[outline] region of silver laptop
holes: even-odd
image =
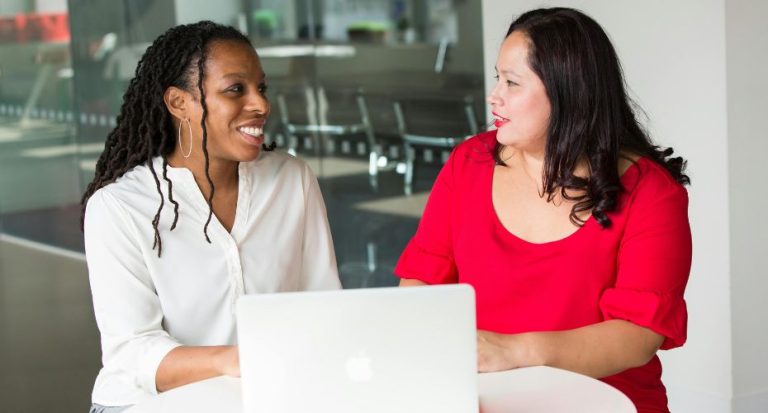
[[[473,289],[465,284],[400,288],[386,288],[251,295],[240,298],[237,310],[240,359],[244,413],[426,413],[474,413],[478,411],[476,349],[475,299]]]

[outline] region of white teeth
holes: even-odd
[[[262,128],[256,127],[241,127],[237,129],[242,132],[252,136],[257,137],[261,136],[263,132]]]

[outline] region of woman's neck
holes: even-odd
[[[527,151],[509,146],[503,146],[500,155],[501,160],[509,167],[520,169],[531,177],[536,177],[539,181],[543,175],[544,157],[545,154],[543,150],[535,152]]]
[[[238,184],[238,171],[239,163],[235,161],[216,159],[209,157],[209,161],[208,174],[217,192],[231,190],[237,188]],[[174,151],[168,158],[168,162],[172,167],[181,168],[185,168],[191,171],[198,186],[207,199],[210,193],[210,184],[206,175],[205,160],[204,156],[192,156],[188,158],[183,157],[178,151]]]

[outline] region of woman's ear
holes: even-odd
[[[165,91],[163,97],[164,102],[167,109],[176,119],[188,119],[189,117],[187,105],[192,96],[189,93],[175,86],[170,86]]]

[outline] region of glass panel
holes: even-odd
[[[77,132],[80,146],[78,165],[82,192],[94,176],[96,161],[102,150],[107,135],[115,125],[124,92],[142,55],[151,42],[168,28],[174,25],[176,19],[173,2],[149,0],[118,2],[102,0],[85,2],[71,2],[72,44]]]
[[[460,2],[445,0],[416,1],[346,0],[317,1],[314,56],[303,61],[299,71],[284,74],[274,91],[283,96],[288,113],[282,123],[316,123],[328,127],[359,126],[357,133],[334,133],[325,130],[314,133],[286,133],[285,128],[278,129],[276,139],[280,143],[308,161],[320,178],[330,218],[342,282],[346,288],[395,285],[398,281],[392,274],[397,259],[415,230],[432,184],[452,145],[427,141],[408,147],[413,153],[413,163],[406,162],[406,149],[395,117],[394,102],[420,100],[427,110],[417,111],[415,102],[402,106],[407,123],[411,134],[417,129],[424,135],[453,138],[453,145],[478,128],[477,119],[484,119],[482,68],[481,7],[478,1]],[[407,184],[405,173],[410,170],[413,183]],[[271,86],[276,84],[273,72],[268,70]],[[467,108],[473,113],[472,120],[467,119]],[[263,61],[270,61],[262,52]]]
[[[405,162],[405,149],[394,111],[394,102],[421,96],[433,110],[423,114],[412,127],[420,126],[432,135],[462,138],[478,126],[470,127],[465,117],[467,101],[475,119],[483,119],[481,33],[480,29],[480,2],[382,0],[254,1],[246,2],[247,26],[268,74],[273,112],[268,132],[278,145],[308,161],[319,177],[328,208],[342,280],[345,287],[394,285],[397,281],[391,274],[397,258],[415,229],[432,183],[451,146],[413,146],[413,163]],[[435,111],[438,102],[459,101],[451,111]],[[407,118],[414,119],[414,105],[403,105]],[[406,184],[404,173],[412,170],[412,184]]]
[[[75,121],[77,117],[73,103],[73,74],[70,43],[70,23],[66,0],[0,0],[0,169],[0,367],[0,411],[86,411],[90,403],[90,394],[99,364],[98,337],[91,307],[87,273],[81,254],[66,251],[82,251],[82,237],[79,226],[79,201],[81,193]]]
[[[345,287],[393,284],[392,267],[414,230],[433,180],[450,150],[450,145],[405,145],[393,106],[400,101],[408,132],[455,138],[468,134],[483,115],[480,2],[441,0],[418,1],[398,0],[255,0],[211,2],[201,0],[180,2],[145,0],[117,3],[104,0],[72,3],[70,17],[73,30],[71,52],[67,41],[32,41],[29,33],[12,35],[27,40],[0,43],[4,56],[0,78],[0,113],[3,168],[9,172],[0,177],[4,229],[80,250],[78,196],[91,178],[106,135],[114,125],[122,96],[138,61],[151,40],[172,25],[208,18],[246,30],[260,54],[269,79],[273,113],[265,131],[279,146],[307,160],[319,176],[326,199]],[[314,132],[290,131],[289,125],[315,125]],[[55,220],[68,222],[72,229],[56,230]],[[475,119],[467,118],[467,101]],[[45,35],[52,39],[59,34],[54,31]],[[426,109],[418,110],[418,99]]]
[[[0,63],[0,148],[0,213],[3,223],[3,232],[19,237],[76,250],[82,250],[82,243],[78,225],[80,188],[77,171],[77,148],[75,144],[69,21],[65,1],[30,2],[0,0],[0,53],[3,57]]]

